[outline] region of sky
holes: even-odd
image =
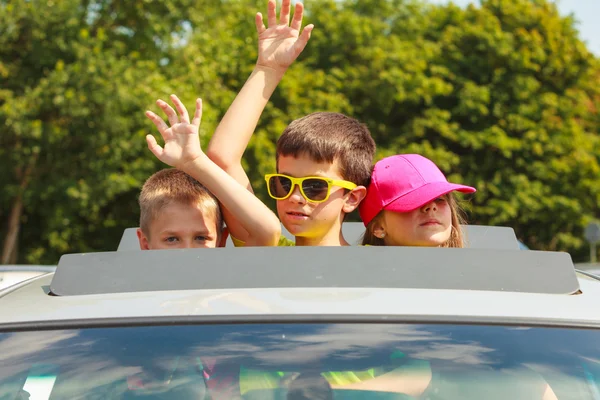
[[[566,15],[573,14],[578,23],[577,28],[580,33],[580,38],[587,43],[588,49],[596,55],[600,57],[600,23],[597,22],[600,15],[600,0],[558,0],[557,2],[559,10],[562,15]],[[480,4],[478,0],[452,0],[452,2],[460,6],[465,6],[470,3]],[[428,0],[432,3],[444,4],[450,2],[447,0]]]

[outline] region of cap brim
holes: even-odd
[[[384,207],[385,210],[400,212],[408,212],[419,208],[425,205],[439,197],[454,191],[457,191],[465,193],[471,193],[476,192],[475,188],[468,186],[444,182],[431,182],[407,194],[396,199]]]

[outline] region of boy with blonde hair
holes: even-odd
[[[195,113],[191,121],[186,109],[177,96],[171,94],[171,99],[177,109],[177,113],[164,101],[158,99],[157,104],[167,115],[170,126],[153,112],[147,111],[146,116],[153,121],[164,141],[164,145],[160,146],[152,135],[147,135],[146,140],[150,150],[161,161],[174,167],[192,177],[210,192],[228,212],[225,216],[225,222],[229,223],[229,218],[233,217],[238,225],[246,232],[249,246],[271,246],[277,244],[281,231],[280,224],[277,218],[261,201],[239,184],[206,156],[200,147],[199,131],[202,109],[201,99],[196,100]],[[170,221],[171,226],[189,227],[187,243],[193,244],[195,240],[202,240],[201,235],[192,236],[211,218],[202,209],[198,203],[191,203],[175,203],[170,211],[178,218],[176,222]],[[211,225],[221,223],[213,220]],[[184,180],[185,185],[193,182]],[[218,242],[211,241],[211,247]],[[165,219],[171,218],[165,215]]]
[[[137,232],[141,250],[158,249],[220,247],[226,237],[223,231],[223,216],[217,199],[203,186],[197,181],[180,170],[170,168],[160,170],[147,179],[142,188],[139,199],[140,211],[140,227]]]
[[[296,237],[295,245],[333,246],[348,245],[341,231],[341,226],[346,214],[352,212],[366,195],[375,149],[375,144],[368,129],[356,120],[342,114],[321,112],[308,115],[292,122],[284,131],[277,144],[277,173],[265,176],[270,196],[277,200],[277,209],[281,221],[287,230]],[[268,0],[268,28],[264,27],[262,15],[257,13],[255,22],[259,36],[257,65],[254,70],[218,126],[208,146],[207,154],[218,165],[241,184],[251,190],[248,178],[241,164],[241,159],[264,108],[286,70],[302,51],[308,42],[313,26],[308,24],[300,34],[304,6],[297,1],[293,18],[290,24],[291,0],[283,0],[279,19],[277,19],[275,0]],[[243,230],[235,228],[235,221],[230,225],[233,242],[240,246],[246,242]],[[283,236],[280,245],[290,245]]]

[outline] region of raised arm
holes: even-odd
[[[244,185],[248,186],[248,180],[240,162],[244,152],[261,115],[268,101],[287,69],[295,60],[304,49],[310,37],[313,25],[306,26],[300,35],[303,13],[303,5],[300,1],[296,3],[293,19],[290,24],[291,0],[283,0],[279,19],[277,19],[275,0],[268,0],[268,28],[265,27],[261,13],[256,14],[255,21],[258,34],[258,58],[255,68],[219,124],[207,148],[207,154],[218,165]]]
[[[155,124],[164,141],[164,147],[159,146],[153,135],[146,136],[149,149],[161,161],[185,172],[203,184],[219,201],[229,212],[229,217],[235,218],[237,224],[248,233],[245,241],[247,246],[273,246],[277,245],[281,231],[279,220],[268,207],[236,181],[206,156],[200,147],[199,131],[202,109],[202,101],[197,98],[195,113],[191,123],[185,107],[176,96],[172,94],[171,99],[175,105],[180,116],[164,101],[158,99],[157,104],[166,114],[170,124],[170,128],[161,118],[151,111],[146,112],[147,117]],[[227,213],[225,219],[229,226]]]
[[[268,28],[264,25],[262,13],[257,13],[255,19],[258,36],[258,58],[255,68],[224,116],[212,137],[207,149],[207,156],[244,187],[252,191],[250,183],[241,163],[241,159],[261,115],[268,101],[287,69],[304,49],[310,37],[313,26],[308,24],[300,34],[304,9],[301,2],[296,3],[293,19],[290,24],[291,0],[283,0],[279,20],[277,19],[276,0],[268,0]],[[248,234],[231,214],[227,207],[222,210],[228,221],[228,227],[232,236],[243,241],[247,241]]]

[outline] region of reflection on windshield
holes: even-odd
[[[240,325],[162,326],[0,333],[0,399],[287,399],[319,398],[328,399],[487,399],[600,399],[600,331],[546,328],[518,328],[495,326],[385,324],[245,324]]]

